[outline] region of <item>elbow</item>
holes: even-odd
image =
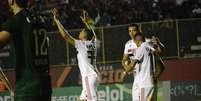
[[[0,49],[4,48],[8,43],[9,42],[3,42],[5,43],[0,42]]]

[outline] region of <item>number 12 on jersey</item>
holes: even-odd
[[[47,33],[46,29],[40,29],[38,30],[33,30],[34,35],[35,47],[35,55],[38,56],[46,56],[48,53],[47,38]]]

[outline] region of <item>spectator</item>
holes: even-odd
[[[125,24],[137,22],[152,21],[171,19],[176,19],[194,17],[201,17],[201,10],[200,6],[201,0],[186,0],[178,3],[178,2],[174,3],[168,2],[162,2],[159,0],[45,0],[45,2],[41,0],[37,0],[36,2],[39,10],[50,10],[54,4],[54,6],[60,6],[58,7],[62,9],[61,15],[62,15],[61,19],[66,28],[80,28],[82,27],[82,23],[79,17],[83,9],[87,11],[92,18],[95,19],[98,17],[101,20],[96,20],[98,26],[104,26],[120,24]],[[4,5],[6,5],[6,1],[4,0],[3,0],[0,6],[0,23],[6,19],[9,15],[8,11],[6,11]],[[48,13],[47,16],[46,20],[48,20],[49,24],[50,25],[52,18],[51,18]],[[49,8],[48,6],[49,3]]]

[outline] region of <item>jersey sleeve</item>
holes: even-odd
[[[101,44],[100,40],[96,39],[95,38],[94,43],[95,46],[98,50],[101,46],[99,45]]]
[[[13,30],[11,20],[8,20],[4,23],[3,23],[1,27],[1,31],[6,31],[10,33],[12,33],[12,28]]]
[[[79,40],[75,40],[75,48],[78,49],[80,47],[81,43],[81,41]]]
[[[126,43],[124,50],[124,54],[128,54],[128,45]]]
[[[148,42],[146,45],[146,49],[147,48],[152,51],[154,51],[152,52],[156,51],[153,47],[153,45],[150,45]]]

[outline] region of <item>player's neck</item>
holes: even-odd
[[[131,38],[132,41],[135,42],[134,38]]]
[[[135,43],[137,43],[136,40],[135,41],[133,37],[132,41]]]
[[[87,39],[81,39],[81,41],[87,41]]]
[[[18,14],[22,9],[23,11],[23,8],[18,7],[14,7],[16,8],[13,10],[14,15]]]

